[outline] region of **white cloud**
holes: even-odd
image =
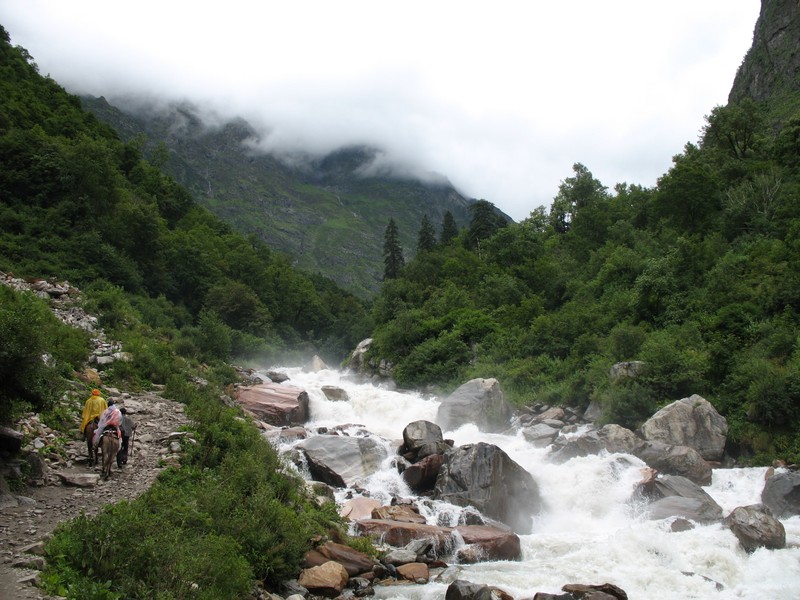
[[[371,1],[227,2],[145,1],[126,3],[101,1],[3,0],[0,19],[15,43],[26,47],[44,72],[75,92],[102,95],[138,94],[175,99],[190,98],[223,114],[239,115],[271,132],[263,137],[265,147],[275,150],[328,151],[347,143],[372,143],[385,149],[384,164],[405,165],[445,175],[466,195],[490,200],[517,220],[537,206],[549,203],[574,162],[582,162],[608,187],[622,181],[652,186],[687,141],[696,141],[704,116],[716,105],[725,103],[737,68],[750,45],[760,0],[674,0],[670,2],[567,0],[555,3],[512,1],[481,2],[453,1],[388,3]]]

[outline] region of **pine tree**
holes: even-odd
[[[505,219],[497,213],[494,206],[491,202],[484,200],[478,200],[469,206],[472,217],[467,234],[467,242],[469,246],[474,249],[479,249],[481,240],[491,237],[497,230],[507,225]]]
[[[441,244],[446,244],[451,240],[458,236],[458,227],[451,212],[448,209],[443,218],[440,240]]]
[[[436,245],[435,230],[427,215],[423,215],[423,216],[418,234],[417,252],[423,252],[432,251]]]
[[[384,276],[384,280],[397,278],[404,265],[404,259],[399,240],[399,233],[396,224],[391,217],[386,229],[384,239],[384,261],[385,267]]]

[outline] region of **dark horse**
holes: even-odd
[[[93,445],[93,440],[94,434],[98,426],[98,418],[96,417],[85,426],[84,431],[84,435],[87,445],[87,452],[89,460],[89,466],[92,467],[97,463],[97,452]]]
[[[112,427],[107,427],[101,436],[99,445],[102,455],[102,462],[101,475],[103,479],[109,479],[111,472],[111,468],[120,447],[120,441],[117,435],[116,430]]]

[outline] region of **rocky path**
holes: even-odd
[[[164,398],[155,393],[129,394],[113,391],[110,395],[127,408],[137,427],[128,463],[119,469],[114,465],[110,479],[104,482],[99,475],[99,467],[88,467],[85,443],[78,438],[78,418],[83,401],[76,401],[75,438],[67,441],[64,451],[47,455],[40,484],[4,495],[0,507],[0,600],[39,600],[51,598],[36,586],[38,570],[43,566],[42,544],[59,523],[84,513],[90,515],[98,513],[107,504],[134,498],[147,489],[166,466],[177,463],[180,450],[180,426],[188,423],[181,404]],[[22,422],[23,428],[39,425]]]

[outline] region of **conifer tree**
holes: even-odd
[[[458,227],[451,212],[448,210],[444,215],[442,225],[440,240],[441,244],[446,244],[458,235]]]
[[[384,280],[397,278],[404,265],[404,259],[399,240],[399,233],[396,224],[391,217],[386,229],[384,239],[384,262],[385,266],[384,275]]]
[[[427,215],[423,215],[423,216],[418,234],[417,252],[423,252],[432,251],[436,245],[435,230]]]

